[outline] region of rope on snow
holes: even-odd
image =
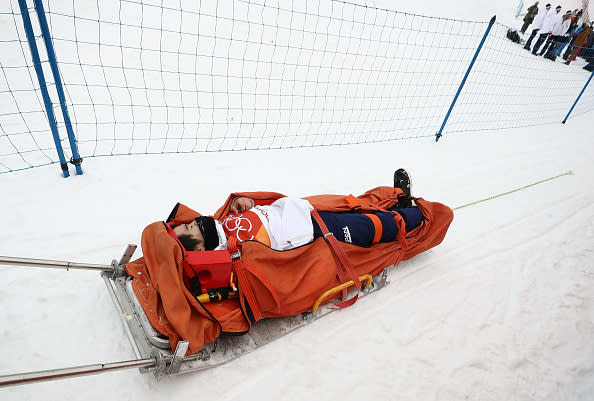
[[[573,175],[573,172],[570,170],[566,172],[553,177],[547,178],[527,185],[522,187],[518,188],[496,195],[476,201],[472,202],[453,208],[453,210],[457,210],[480,203],[497,198],[503,196],[511,194],[528,188],[539,184],[559,178],[563,176],[569,175]]]

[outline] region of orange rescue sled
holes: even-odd
[[[310,313],[315,304],[325,304],[342,295],[342,306],[355,302],[358,288],[365,289],[364,293],[377,288],[385,282],[385,269],[435,246],[442,241],[453,218],[453,210],[442,204],[415,198],[415,202],[424,215],[424,224],[392,243],[378,243],[368,248],[335,241],[334,246],[325,238],[319,238],[309,244],[286,251],[276,251],[257,241],[238,243],[230,241],[229,246],[233,262],[234,283],[239,297],[208,303],[198,301],[183,284],[183,253],[179,244],[169,235],[163,222],[157,222],[147,226],[142,235],[143,257],[126,265],[128,287],[133,288],[137,312],[149,321],[155,332],[149,342],[158,343],[160,349],[176,349],[181,340],[196,361],[193,370],[224,362],[264,343],[313,318],[331,311],[331,307],[325,307],[323,312]],[[362,212],[382,210],[395,204],[400,190],[389,187],[377,187],[360,196],[324,195],[305,198],[319,211],[349,212],[354,210]],[[254,199],[256,204],[269,204],[285,195],[271,192],[232,193],[225,203],[213,216],[218,220],[228,214],[231,201],[240,195]],[[200,214],[183,205],[178,205],[170,219],[180,222],[189,222]],[[248,336],[226,336],[225,334],[244,334],[249,332]],[[366,277],[368,285],[359,283],[361,277]],[[355,290],[347,297],[348,287]],[[212,359],[218,353],[218,362]]]

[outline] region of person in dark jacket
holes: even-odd
[[[558,46],[555,55],[557,56],[561,56],[561,54],[566,47],[568,48],[572,46],[576,36],[580,33],[583,28],[577,23],[577,17],[571,17],[571,22],[568,30],[565,35],[564,42]],[[565,61],[567,59],[564,57]]]
[[[572,45],[568,47],[568,48],[563,57],[566,61],[565,64],[570,64],[583,49],[582,47],[586,45],[588,37],[592,33],[592,29],[588,23],[584,23],[581,30],[574,39]]]
[[[590,59],[594,57],[594,22],[593,20],[590,24],[593,29],[593,30],[588,37],[585,47],[579,55],[579,57],[581,57],[588,61],[590,61]]]
[[[527,9],[527,12],[523,19],[524,23],[521,29],[521,33],[525,33],[528,27],[533,21],[535,17],[538,13],[538,7],[539,1],[536,1],[532,6]]]

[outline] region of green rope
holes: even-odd
[[[547,178],[519,188],[511,190],[507,192],[496,195],[480,200],[469,203],[453,208],[453,210],[457,210],[466,207],[490,200],[506,195],[523,190],[530,187],[549,181],[559,178],[566,175],[573,175],[573,172],[571,170],[553,177]]]

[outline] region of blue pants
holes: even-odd
[[[556,55],[554,56],[560,56],[561,53],[567,44],[569,40],[569,37],[560,37],[559,42],[554,54]]]
[[[545,34],[540,34],[538,39],[536,43],[533,48],[532,52],[533,54],[537,54],[538,49],[539,49],[543,42],[547,39],[548,33],[543,33]]]
[[[364,214],[354,213],[349,213],[323,212],[319,212],[319,214],[329,230],[339,241],[344,242],[351,243],[355,245],[367,247],[371,246],[376,233],[376,227],[371,219]],[[395,242],[398,230],[393,213],[389,212],[379,212],[373,213],[380,221],[382,230],[379,242]],[[406,232],[409,232],[419,226],[423,220],[423,216],[420,210],[416,207],[394,209],[395,212],[401,215],[405,223]],[[314,233],[314,239],[323,235],[322,231],[316,221],[312,218]]]
[[[540,29],[534,29],[531,33],[529,38],[525,46],[524,47],[525,49],[530,50],[530,48],[532,41],[536,35],[539,30]]]

